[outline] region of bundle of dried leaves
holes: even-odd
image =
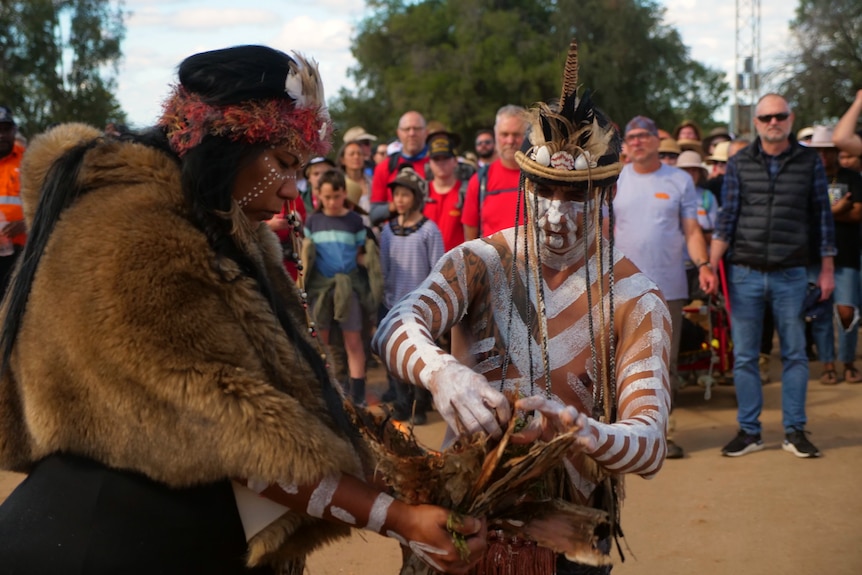
[[[517,426],[514,417],[499,442],[480,435],[461,439],[443,451],[429,450],[418,443],[410,430],[406,433],[394,425],[386,413],[349,409],[355,422],[376,457],[376,472],[392,490],[395,497],[408,503],[430,503],[451,509],[456,513],[488,518],[489,527],[517,540],[534,542],[550,556],[552,570],[554,553],[561,553],[571,560],[592,565],[609,563],[608,556],[597,549],[598,533],[609,529],[609,516],[604,511],[567,502],[568,481],[562,462],[576,441],[573,433],[560,434],[548,442],[538,441],[529,445],[514,445],[509,441]],[[406,549],[402,574],[428,574],[436,572]],[[479,573],[506,573],[490,564],[478,568]],[[519,574],[542,571],[521,567]],[[498,563],[489,551],[490,563]]]

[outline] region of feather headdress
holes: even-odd
[[[575,187],[604,188],[615,181],[622,167],[619,161],[621,142],[619,134],[604,114],[593,105],[589,91],[578,100],[578,69],[577,44],[574,39],[570,45],[563,76],[562,93],[559,102],[553,104],[539,103],[528,112],[529,131],[521,150],[516,152],[515,159],[527,178],[534,181],[553,185],[568,184]]]
[[[211,104],[202,96],[179,85],[175,86],[171,94],[163,105],[163,113],[157,124],[165,129],[171,148],[181,157],[192,148],[200,144],[206,135],[220,136],[249,143],[289,144],[293,150],[313,156],[325,155],[331,148],[332,123],[324,100],[323,87],[316,62],[294,52],[286,69],[283,94],[279,97],[248,99],[238,103],[220,106]]]

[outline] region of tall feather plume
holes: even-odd
[[[561,115],[567,118],[574,118],[575,107],[577,103],[578,75],[578,66],[577,43],[576,39],[572,39],[569,49],[564,70],[562,90],[560,101]]]
[[[577,44],[576,39],[572,39],[567,56],[564,72],[561,101],[565,101],[569,95],[573,95],[577,91],[578,77],[578,67]]]

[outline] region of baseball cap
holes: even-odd
[[[430,134],[427,139],[430,158],[441,157],[451,158],[456,156],[455,152],[459,138],[454,134],[443,131]]]
[[[9,123],[14,125],[15,121],[11,111],[8,107],[0,106],[0,123]]]
[[[337,167],[333,161],[323,156],[313,157],[315,158],[310,159],[303,170],[303,175],[306,179],[308,176],[308,172],[311,167],[318,164],[324,163],[329,165],[333,169]]]

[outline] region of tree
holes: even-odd
[[[779,87],[777,91],[786,97],[792,106],[797,117],[797,127],[821,123],[832,123],[843,114],[854,98],[857,89],[862,88],[862,3],[856,0],[799,0],[795,17],[791,24],[793,46],[781,65],[772,73]]]
[[[121,42],[125,34],[122,7],[107,0],[30,0],[16,1],[4,0],[0,6],[0,101],[12,109],[21,130],[26,135],[33,136],[54,122],[79,121],[102,127],[108,121],[125,122],[125,117],[113,93],[116,83],[117,64],[121,55]]]
[[[527,106],[560,93],[560,76],[570,39],[578,38],[581,69],[580,82],[597,92],[597,103],[621,125],[636,114],[649,114],[661,125],[671,128],[685,117],[709,126],[712,114],[725,103],[727,90],[722,73],[691,61],[678,33],[662,23],[663,8],[652,0],[431,0],[409,3],[399,0],[370,0],[371,15],[361,22],[351,50],[358,63],[350,72],[358,87],[354,93],[343,89],[333,103],[333,116],[340,126],[360,124],[377,133],[392,134],[401,113],[413,108],[470,139],[477,129],[492,126],[497,107],[511,103]]]

